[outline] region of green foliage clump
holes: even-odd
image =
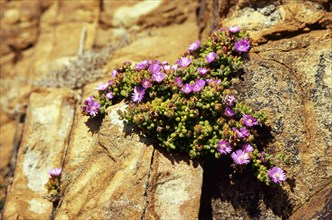
[[[118,111],[122,118],[134,124],[147,136],[158,139],[160,145],[169,151],[189,154],[191,158],[198,158],[212,154],[216,158],[221,158],[229,155],[233,160],[235,165],[239,167],[251,165],[258,179],[268,185],[272,182],[279,183],[286,179],[284,171],[277,167],[273,167],[274,160],[272,156],[259,150],[255,140],[260,138],[259,129],[263,127],[268,117],[264,113],[253,109],[236,99],[237,92],[230,87],[232,77],[236,76],[243,61],[243,57],[250,48],[250,36],[244,31],[240,31],[238,27],[233,27],[228,30],[217,30],[204,42],[197,41],[190,45],[187,50],[174,65],[156,60],[145,60],[135,65],[129,62],[124,63],[113,71],[111,79],[106,83],[99,83],[97,96],[92,96],[85,100],[82,106],[82,113],[91,117],[104,114],[106,108],[124,100],[129,104],[124,112]]]

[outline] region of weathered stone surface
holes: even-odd
[[[122,130],[123,128],[120,121],[112,122],[116,118],[105,118],[100,128],[99,127],[101,122],[95,119],[87,121],[89,118],[81,116],[77,110],[75,122],[70,140],[70,143],[64,165],[62,189],[63,195],[60,205],[55,215],[55,219],[83,219],[87,218],[98,219],[127,219],[129,216],[134,219],[140,219],[145,205],[145,200],[144,195],[150,167],[150,162],[153,150],[152,146],[148,146],[140,142],[138,135],[130,134],[126,135]],[[92,92],[88,89],[87,95]],[[112,116],[118,115],[113,112]]]
[[[332,199],[332,183],[331,183],[318,192],[307,202],[300,208],[293,213],[290,217],[291,220],[312,219],[331,219],[332,215],[332,209],[331,205]]]
[[[101,121],[97,119],[88,120],[86,116],[81,116],[79,110],[77,113],[64,165],[62,189],[63,196],[55,215],[55,219],[73,219],[80,218],[104,219],[108,218],[121,219],[139,219],[144,218],[148,219],[159,218],[166,219],[173,216],[182,219],[193,219],[198,217],[198,209],[200,201],[200,196],[202,169],[196,164],[196,168],[180,160],[181,157],[168,158],[154,149],[149,140],[140,136],[129,126],[119,119],[116,109],[125,109],[124,103],[110,107],[108,116]],[[90,84],[85,91],[85,95],[90,95],[97,84]],[[164,203],[170,195],[174,200],[170,203]],[[176,189],[178,184],[183,187]],[[177,160],[174,165],[172,160]],[[182,174],[186,170],[186,175]],[[148,208],[148,204],[153,204]]]
[[[163,150],[159,150],[154,153],[153,159],[151,176],[151,180],[149,184],[148,199],[148,207],[145,216],[146,219],[198,219],[202,184],[203,171],[200,164],[196,161],[191,160],[185,156],[177,155],[170,155],[170,153]]]
[[[146,59],[155,60],[157,59],[174,63],[185,51],[190,43],[195,42],[198,38],[198,29],[196,23],[193,21],[189,21],[185,23],[180,25],[174,25],[167,27],[153,30],[149,32],[149,35],[143,35],[127,47],[121,49],[116,52],[114,57],[107,65],[107,69],[113,69],[117,65],[122,63],[127,60],[129,60],[132,62],[139,62]]]
[[[237,25],[244,29],[248,30],[250,33],[252,38],[257,42],[266,42],[267,40],[279,38],[283,34],[289,34],[297,32],[307,32],[313,29],[314,30],[326,28],[326,24],[332,22],[332,13],[327,11],[322,5],[316,2],[308,1],[290,1],[281,5],[273,2],[267,1],[258,7],[253,7],[243,4],[247,7],[239,8],[236,10],[229,16],[221,22],[222,26],[228,27],[233,25]]]
[[[9,188],[3,214],[4,219],[47,219],[51,216],[52,210],[52,203],[43,198],[46,192],[44,185],[48,180],[48,171],[53,168],[57,167],[61,167],[63,154],[67,143],[72,124],[76,102],[75,95],[72,91],[65,89],[58,89],[51,90],[40,89],[33,92],[30,97],[22,141],[19,149],[13,183]]]
[[[257,190],[255,185],[251,186],[251,191],[243,192],[242,199],[250,198],[257,202],[248,209],[248,202],[238,203],[238,209],[247,209],[239,217],[249,216],[253,217],[257,213],[262,213],[257,216],[265,216],[270,211],[266,209],[267,204],[272,209],[274,218],[288,218],[292,212],[303,205],[321,189],[331,182],[331,143],[331,112],[332,106],[330,101],[332,97],[332,50],[326,45],[332,45],[331,31],[325,30],[301,35],[288,39],[276,41],[254,48],[245,66],[243,77],[235,86],[239,92],[239,98],[257,109],[265,111],[270,118],[271,132],[267,148],[271,152],[284,152],[289,158],[289,165],[285,167],[289,181],[283,187],[283,191],[273,192],[274,198],[269,198],[274,189]],[[240,211],[228,206],[237,202],[235,198],[228,198],[229,194],[224,192],[212,202],[214,218],[225,219],[219,215],[221,210],[226,210],[230,216]],[[249,184],[244,179],[240,185]],[[260,193],[259,197],[253,195],[255,191]],[[277,194],[279,199],[274,199]]]
[[[188,45],[199,38],[205,39],[211,31],[220,24],[224,27],[236,25],[249,30],[258,46],[252,50],[242,75],[235,86],[239,93],[238,98],[269,114],[272,136],[267,136],[267,148],[272,152],[284,151],[290,158],[290,163],[286,168],[289,181],[279,190],[263,187],[249,175],[235,176],[230,181],[228,169],[222,170],[223,162],[205,162],[202,202],[200,209],[200,219],[245,219],[273,219],[288,218],[295,219],[328,217],[330,203],[331,165],[331,73],[331,4],[326,0],[303,1],[237,0],[209,1],[157,1],[150,5],[142,2],[120,1],[37,1],[0,1],[1,33],[1,88],[1,115],[10,113],[12,119],[1,120],[1,135],[6,134],[6,139],[1,138],[1,165],[6,166],[11,149],[7,147],[14,132],[13,118],[20,113],[24,113],[33,83],[77,54],[82,27],[87,26],[85,49],[95,47],[102,48],[118,38],[129,38],[134,41],[131,45],[118,51],[116,58],[108,63],[107,71],[126,60],[137,62],[146,59],[159,59],[173,62],[184,52]],[[121,140],[123,133],[106,119],[102,123],[99,132],[89,131],[84,123],[86,119],[77,113],[75,128],[70,137],[71,145],[64,168],[63,198],[55,217],[59,219],[66,218],[108,218],[112,216],[120,219],[127,215],[156,219],[171,216],[193,219],[197,216],[197,191],[199,187],[200,168],[185,165],[182,161],[173,163],[164,153],[145,146],[149,152],[107,152],[111,146],[121,146],[113,141],[109,128],[115,129]],[[23,147],[21,147],[13,186],[9,191],[8,202],[11,212],[29,209],[29,202],[19,206],[9,205],[16,199],[12,196],[14,192],[23,199],[32,199],[26,195],[26,188],[20,189],[17,182],[22,181]],[[138,169],[142,174],[136,176],[127,164],[141,156],[150,160],[154,158],[151,165],[142,161]],[[130,159],[117,164],[108,156],[114,155],[127,155]],[[190,204],[182,197],[175,197],[175,189],[178,195],[190,194],[193,199]],[[31,207],[43,206],[45,200],[30,200]],[[136,195],[117,186],[125,181]],[[195,181],[184,181],[190,172],[195,172]],[[144,5],[146,10],[133,12],[129,10]],[[136,144],[137,136],[132,134],[128,138]],[[26,128],[24,138],[26,143],[30,132]],[[92,94],[91,88],[86,87],[85,95]],[[41,196],[39,192],[33,192],[28,196]],[[175,183],[185,187],[180,189],[174,187]],[[36,148],[27,148],[25,152],[32,152]],[[174,176],[168,177],[168,168]],[[36,130],[38,138],[43,133]],[[165,209],[166,204],[173,210]],[[21,185],[26,186],[26,179]],[[189,209],[192,215],[188,216]]]

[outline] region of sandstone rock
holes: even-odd
[[[189,21],[185,23],[180,25],[174,25],[167,27],[156,29],[150,32],[148,36],[144,35],[144,34],[128,46],[116,52],[114,57],[107,65],[107,69],[113,69],[117,65],[122,63],[127,60],[134,62],[139,62],[146,59],[154,60],[158,59],[163,61],[165,60],[173,64],[185,51],[190,43],[195,42],[198,38],[198,29],[196,23]]]
[[[51,216],[52,210],[52,203],[43,198],[46,191],[44,185],[48,180],[48,171],[53,168],[57,167],[61,167],[63,154],[65,150],[72,124],[74,113],[74,107],[76,103],[75,95],[71,90],[63,89],[53,89],[48,90],[40,89],[33,92],[30,97],[22,141],[19,149],[13,183],[9,188],[3,214],[4,219],[47,219]]]
[[[332,214],[331,205],[332,184],[330,183],[324,188],[318,192],[307,202],[300,208],[293,213],[290,217],[291,220],[310,219],[330,219]]]
[[[0,36],[2,40],[2,44],[9,47],[11,51],[17,52],[25,49],[34,45],[37,40],[38,34],[38,30],[39,18],[43,9],[40,4],[40,1],[23,1],[17,2],[10,2],[4,5],[5,10],[1,13],[3,13],[2,19],[0,20],[1,26],[1,31]],[[8,50],[1,51],[1,54],[6,53]]]
[[[308,33],[288,39],[276,41],[254,48],[244,69],[243,79],[235,86],[239,92],[239,98],[257,109],[265,111],[269,116],[272,129],[267,150],[271,152],[283,152],[289,156],[289,165],[285,167],[289,180],[279,192],[272,189],[258,189],[259,184],[250,185],[244,180],[239,185],[248,185],[251,190],[243,193],[240,197],[231,198],[228,193],[222,193],[220,198],[215,198],[212,204],[214,218],[224,219],[218,214],[222,210],[226,210],[229,215],[239,214],[239,209],[245,210],[238,217],[252,217],[257,215],[266,218],[268,213],[274,213],[270,218],[288,218],[292,212],[302,206],[314,195],[331,182],[331,122],[331,103],[332,93],[331,76],[332,64],[331,49],[325,45],[332,45],[331,31],[326,30]],[[237,210],[228,205],[242,199],[248,202],[238,203]],[[250,201],[255,205],[247,207]],[[255,196],[256,189],[259,196]],[[215,193],[220,192],[216,189]]]
[[[148,207],[145,216],[146,219],[198,219],[202,184],[203,171],[198,161],[192,161],[185,156],[177,155],[170,155],[170,153],[163,150],[157,150],[153,157],[152,169],[148,192]]]
[[[244,29],[248,30],[255,41],[260,43],[275,38],[280,38],[280,34],[290,34],[296,32],[306,32],[312,29],[323,29],[327,20],[331,21],[332,17],[332,13],[326,10],[318,3],[309,1],[299,2],[289,1],[291,2],[280,5],[268,3],[268,0],[265,4],[257,8],[248,6],[235,11],[229,16],[221,22],[222,26],[229,27],[233,25],[237,25]]]
[[[136,135],[125,135],[118,123],[113,124],[110,118],[105,118],[98,135],[99,126],[101,122],[95,119],[87,121],[88,118],[81,116],[79,111],[77,111],[74,125],[66,158],[64,164],[63,180],[62,187],[63,197],[57,210],[55,215],[55,219],[91,218],[94,219],[107,219],[111,218],[120,219],[126,219],[129,217],[135,219],[140,219],[146,202],[144,196],[150,166],[150,162],[153,150],[152,146],[148,146],[139,142],[139,137]],[[91,94],[91,88],[90,90],[86,94]]]
[[[172,160],[154,149],[149,140],[138,135],[133,129],[120,120],[116,110],[126,108],[122,103],[110,108],[109,114],[102,122],[97,119],[88,120],[77,111],[76,117],[64,166],[62,189],[63,196],[55,215],[55,219],[91,218],[96,219],[112,218],[117,219],[144,219],[180,217],[180,219],[197,218],[200,196],[202,170],[198,165],[196,168],[180,161],[172,165]],[[85,91],[85,95],[90,95],[97,84],[90,84]],[[163,202],[158,201],[158,197],[164,201],[169,196],[174,199],[169,206]],[[180,184],[183,188],[174,189],[176,184]],[[186,170],[188,175],[183,176],[183,170]],[[184,196],[175,198],[178,193]],[[172,159],[179,160],[179,156]]]

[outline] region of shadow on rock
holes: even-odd
[[[249,167],[245,169],[242,173],[233,173],[231,158],[223,158],[218,160],[212,157],[206,159],[203,164],[203,168],[204,170],[201,203],[199,219],[205,220],[212,219],[230,219],[234,218],[267,219],[274,218],[273,214],[280,217],[283,219],[287,219],[293,211],[287,193],[280,187],[270,187],[256,179]]]
[[[85,123],[88,128],[89,128],[89,132],[94,133],[92,134],[98,133],[102,124],[103,118],[104,117],[95,117],[93,118],[88,118],[88,119]]]
[[[286,191],[279,186],[267,186],[261,182],[254,176],[254,172],[250,166],[245,167],[241,172],[234,173],[234,170],[232,166],[233,162],[230,157],[223,157],[217,160],[213,156],[204,158],[203,165],[203,181],[200,212],[199,219],[205,220],[212,219],[231,219],[235,218],[266,219],[274,219],[275,215],[283,219],[287,219],[292,212],[292,207]],[[259,151],[273,142],[273,136],[271,132],[271,128],[267,126],[262,126],[257,129],[258,137],[254,139]],[[295,182],[292,182],[291,187],[295,187]],[[289,180],[285,184],[289,184]]]

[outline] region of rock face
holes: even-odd
[[[130,126],[124,124],[120,119],[116,111],[125,108],[125,104],[119,104],[109,108],[109,116],[101,121],[95,120],[90,120],[86,117],[81,116],[79,110],[77,113],[65,161],[61,187],[64,194],[55,215],[55,219],[83,219],[87,218],[100,219],[145,219],[197,219],[200,203],[200,191],[202,183],[202,169],[198,164],[194,166],[183,162],[178,157],[167,157],[154,148],[149,140],[136,134]],[[86,95],[91,94],[92,90],[87,88]],[[182,175],[185,170],[186,175]]]
[[[25,219],[29,218],[36,219],[48,219],[52,212],[52,203],[43,198],[47,191],[44,186],[48,179],[48,171],[53,168],[62,166],[62,158],[68,140],[68,136],[70,132],[76,104],[75,93],[66,89],[50,90],[37,90],[30,95],[29,104],[23,134],[22,142],[20,146],[18,154],[14,179],[12,184],[8,190],[5,207],[3,215],[4,219]]]
[[[189,1],[74,1],[39,1],[1,1],[1,60],[1,107],[0,111],[1,187],[5,187],[5,181],[9,181],[2,217],[7,219],[118,219],[331,219],[331,185],[332,87],[332,21],[331,4],[328,0],[298,1],[245,0]],[[172,63],[184,52],[189,44],[200,38],[204,40],[215,28],[237,25],[250,32],[254,45],[247,58],[242,71],[232,85],[239,93],[237,98],[268,114],[270,127],[265,132],[267,137],[262,142],[270,152],[284,152],[290,161],[285,167],[289,180],[281,187],[272,189],[262,185],[247,172],[240,175],[232,174],[223,161],[209,160],[200,163],[179,155],[170,155],[120,120],[116,112],[116,108],[125,108],[122,104],[110,108],[107,118],[90,120],[80,114],[78,99],[84,99],[93,94],[98,83],[88,83],[91,74],[98,73],[101,81],[106,81],[113,68],[127,60],[137,62],[147,59],[167,60]],[[43,198],[49,169],[56,167],[63,167],[60,202],[53,204]],[[84,65],[69,60],[76,58],[80,44],[85,49],[104,48],[115,42],[132,42],[115,49],[113,58],[106,62],[102,52],[95,56],[93,51],[83,59]],[[46,87],[63,87],[58,89],[31,89],[39,80],[44,80]],[[63,74],[62,81],[53,84],[48,73]],[[85,42],[80,43],[83,26],[86,30]],[[7,175],[15,164],[13,158],[17,158],[13,177]],[[64,71],[63,64],[72,66]],[[14,146],[19,146],[17,157]],[[64,87],[76,88],[75,92]],[[5,197],[3,190],[1,198]]]

